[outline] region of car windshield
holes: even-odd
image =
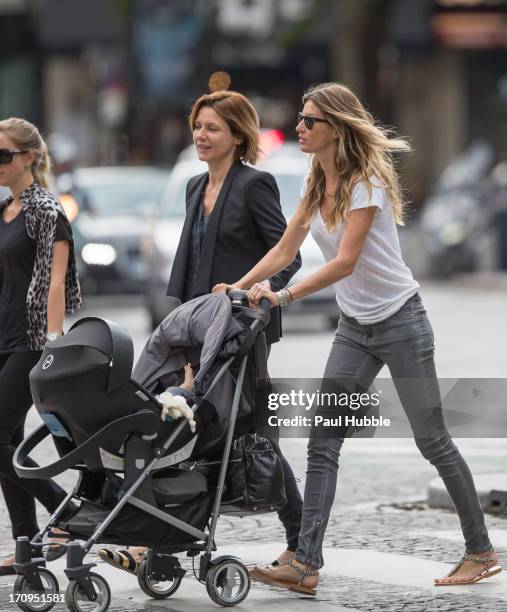
[[[287,217],[293,215],[299,202],[301,189],[305,176],[304,174],[294,173],[285,173],[279,172],[274,174],[280,193],[280,200],[283,213]]]
[[[165,218],[177,218],[185,216],[186,206],[185,199],[187,182],[193,177],[203,171],[201,165],[192,164],[188,165],[184,165],[176,166],[172,172],[162,199],[161,216]]]
[[[149,213],[159,201],[167,180],[163,174],[160,178],[156,176],[142,177],[127,181],[122,179],[117,182],[98,182],[94,185],[91,181],[79,186],[77,195],[81,202],[92,211],[99,214],[116,215],[127,213]]]

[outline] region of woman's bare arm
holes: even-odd
[[[377,207],[371,206],[367,208],[358,209],[350,212],[341,240],[337,256],[317,271],[289,288],[293,299],[301,298],[329,286],[352,273],[360,254],[373,220]]]
[[[295,258],[301,245],[308,233],[309,228],[303,226],[301,212],[301,205],[299,205],[297,210],[287,227],[279,242],[244,276],[232,285],[240,289],[246,289],[256,282],[259,282],[276,274],[287,267]],[[232,286],[222,283],[213,287],[213,291],[224,291]]]
[[[67,269],[69,253],[69,242],[65,240],[54,242],[50,285],[48,297],[47,318],[47,333],[55,332],[62,333],[65,311],[65,281]]]
[[[356,264],[372,223],[377,207],[371,206],[367,208],[358,209],[350,212],[341,238],[337,256],[314,273],[288,288],[293,299],[298,299],[331,285],[352,273]],[[254,284],[249,291],[248,295],[251,305],[256,307],[262,297],[268,298],[273,305],[278,305],[278,298],[277,294],[258,284]]]

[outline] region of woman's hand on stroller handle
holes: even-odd
[[[212,288],[212,292],[215,293],[224,293],[228,294],[229,291],[234,290],[239,290],[235,285],[224,283],[218,283]]]
[[[239,289],[234,285],[223,283],[219,283],[213,287],[212,292],[220,292],[225,293],[233,300],[239,300],[248,298],[250,307],[255,308],[260,308],[267,312],[274,306],[278,306],[278,297],[276,293],[271,291],[269,281],[265,280],[260,283],[256,283],[248,290]]]
[[[261,308],[264,310],[268,310],[272,307],[280,305],[278,296],[275,292],[271,291],[270,287],[266,285],[266,282],[269,284],[268,280],[260,283],[256,283],[248,290],[247,295],[250,305],[254,308]],[[269,306],[265,303],[269,303]]]

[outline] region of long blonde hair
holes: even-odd
[[[36,182],[45,188],[49,188],[49,178],[51,166],[51,162],[46,144],[36,126],[26,120],[16,117],[12,117],[7,119],[0,121],[0,131],[8,136],[16,145],[21,150],[33,151],[34,155],[34,161],[32,162],[31,171]]]
[[[352,91],[339,83],[323,83],[308,89],[303,96],[303,104],[309,101],[313,102],[321,111],[338,135],[336,142],[335,161],[339,177],[335,198],[335,205],[326,225],[329,232],[333,231],[337,225],[346,219],[353,189],[358,182],[365,181],[371,198],[372,192],[372,179],[386,189],[393,211],[395,222],[403,226],[403,209],[402,192],[392,158],[393,152],[410,151],[411,147],[406,140],[398,137],[391,138],[388,130],[375,124],[372,116],[364,107]],[[325,191],[325,177],[324,172],[316,156],[312,156],[310,172],[307,179],[306,188],[302,201],[302,221],[307,226],[323,199]]]

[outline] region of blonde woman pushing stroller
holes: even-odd
[[[311,154],[311,167],[299,206],[282,238],[259,263],[233,285],[219,284],[212,290],[225,291],[232,287],[247,289],[251,304],[255,306],[264,296],[275,306],[287,304],[330,285],[334,286],[341,316],[324,373],[324,380],[359,380],[362,388],[368,389],[384,364],[388,366],[420,451],[438,470],[456,507],[465,540],[466,553],[447,577],[435,579],[435,585],[470,584],[498,573],[497,556],[491,544],[471,473],[445,427],[435,369],[433,332],[418,292],[419,287],[402,258],[396,228],[403,218],[403,208],[398,180],[391,154],[410,150],[404,139],[390,137],[373,119],[350,89],[335,83],[327,83],[312,88],[303,97],[303,108],[296,128],[301,152]],[[302,522],[297,551],[287,562],[277,567],[253,569],[252,576],[265,583],[315,595],[323,560],[322,545],[335,494],[339,453],[348,429],[339,427],[333,437],[324,437],[312,431],[308,447],[308,463]],[[292,259],[310,231],[327,262],[321,269],[286,289],[274,293],[258,282],[286,266]],[[339,408],[333,407],[321,410],[324,417],[337,416]],[[409,390],[402,382],[408,378],[415,381]]]

